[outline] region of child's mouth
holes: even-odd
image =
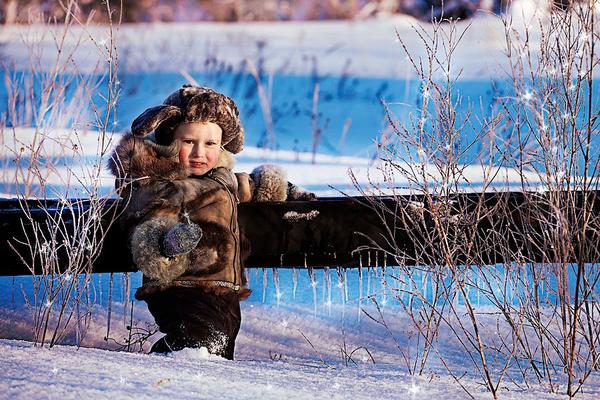
[[[200,162],[190,162],[189,165],[192,168],[202,168],[207,164]]]

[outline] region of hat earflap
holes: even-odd
[[[131,130],[133,135],[143,137],[156,130],[160,125],[169,120],[173,122],[180,119],[182,115],[180,108],[172,105],[162,105],[153,107],[147,109],[132,122]]]
[[[243,127],[240,127],[239,131],[237,133],[233,138],[233,139],[223,146],[226,150],[234,154],[236,154],[242,151],[244,146],[244,131]]]

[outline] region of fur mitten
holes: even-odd
[[[296,200],[313,200],[317,198],[313,193],[309,192],[287,181],[287,175],[284,169],[279,166],[270,164],[266,164],[255,168],[249,175],[253,182],[254,192],[253,200],[258,202]]]
[[[168,231],[178,223],[170,218],[160,217],[162,218],[154,218],[144,222],[135,228],[131,238],[131,248],[133,260],[137,266],[143,273],[145,277],[164,283],[170,282],[186,272],[188,261],[188,257],[184,254],[177,255],[173,257],[167,257],[161,251],[163,247],[163,240]]]
[[[284,202],[287,198],[287,176],[284,169],[276,165],[269,164],[265,164],[257,167],[251,172],[250,177],[254,183],[254,193],[253,200],[259,202],[277,201]]]
[[[165,235],[163,241],[163,254],[168,257],[174,257],[178,255],[188,253],[196,248],[202,236],[202,229],[197,224],[193,223],[184,224],[182,223],[178,223],[170,229]]]

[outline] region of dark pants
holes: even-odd
[[[240,328],[241,320],[240,304],[237,294],[233,292],[224,296],[217,296],[200,288],[173,287],[160,292],[154,293],[144,298],[148,305],[149,310],[154,317],[160,331],[167,334],[153,345],[151,352],[163,353],[180,350],[187,347],[193,348],[206,347],[210,353],[232,360],[234,355],[235,341]]]

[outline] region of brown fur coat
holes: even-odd
[[[272,166],[259,167],[251,175],[232,172],[233,158],[228,152],[222,151],[217,166],[202,177],[189,177],[186,171],[175,158],[160,157],[154,148],[145,140],[128,134],[122,138],[109,162],[109,168],[117,179],[117,185],[123,198],[128,203],[120,220],[129,233],[131,250],[134,261],[144,275],[144,286],[135,294],[138,298],[173,286],[198,287],[218,293],[237,291],[240,299],[247,297],[249,292],[244,286],[239,227],[237,216],[237,203],[257,199],[261,201],[285,201],[289,194],[297,199],[297,188],[289,184],[282,170]],[[161,254],[161,240],[165,233],[177,223],[190,221],[199,225],[203,233],[202,238],[195,249],[186,254],[170,257]]]

